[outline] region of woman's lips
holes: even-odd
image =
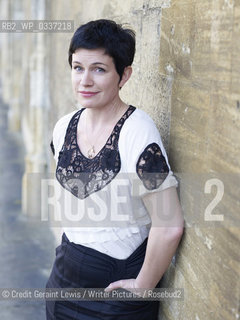
[[[83,91],[78,91],[78,93],[79,93],[84,97],[90,97],[94,96],[100,92]]]

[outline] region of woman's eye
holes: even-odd
[[[106,71],[102,68],[98,67],[95,69],[97,71],[95,72],[102,73]]]
[[[77,72],[82,71],[83,68],[79,66],[74,66],[74,70],[79,71]]]

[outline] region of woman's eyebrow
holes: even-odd
[[[90,65],[100,65],[98,64],[103,65],[107,66],[108,65],[102,62],[95,62]],[[81,62],[77,61],[73,61],[72,63],[79,64],[83,64]]]
[[[107,64],[100,62],[94,62],[96,63],[92,63],[92,65],[96,65],[99,64],[107,66]]]

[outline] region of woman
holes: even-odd
[[[135,52],[135,33],[109,20],[96,20],[81,26],[76,30],[71,41],[69,51],[69,61],[72,71],[72,84],[75,95],[82,108],[65,116],[58,121],[54,129],[52,146],[57,164],[56,177],[69,200],[64,202],[64,213],[70,212],[72,203],[77,202],[74,212],[80,216],[73,224],[64,223],[64,232],[61,245],[56,249],[56,259],[46,288],[105,288],[106,291],[121,288],[131,291],[141,288],[155,288],[171,261],[180,240],[183,228],[183,220],[176,190],[177,182],[173,175],[158,131],[152,119],[144,112],[123,102],[118,93],[130,78],[132,71],[132,64]],[[47,319],[99,319],[144,320],[157,319],[158,305],[157,301],[80,301],[47,301]]]

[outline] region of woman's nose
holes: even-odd
[[[93,81],[91,75],[89,71],[85,70],[82,74],[81,80],[81,84],[85,86],[89,86],[93,84]]]

